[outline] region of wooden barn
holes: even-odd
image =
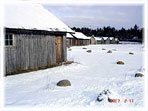
[[[103,37],[104,41],[104,44],[110,44],[110,38],[108,37]]]
[[[95,37],[96,43],[97,44],[104,44],[104,40],[103,37]]]
[[[63,62],[67,60],[66,39],[66,33],[69,32],[73,32],[72,30],[56,17],[42,6],[43,5],[35,4],[24,5],[18,4],[10,4],[7,6],[6,4],[5,11],[5,71],[6,75],[9,75],[23,72],[36,70],[51,67],[59,63]]]
[[[119,39],[117,38],[115,38],[115,43],[118,44],[119,44]]]
[[[115,37],[109,37],[110,39],[110,44],[116,44]]]
[[[76,33],[72,34],[75,39],[76,37],[75,46],[80,46],[89,45],[90,43],[90,37],[85,36],[83,33],[79,32],[74,32]]]
[[[90,44],[96,44],[96,40],[94,36],[91,36],[90,39]]]
[[[75,46],[76,40],[76,38],[72,36],[72,34],[71,33],[67,33],[66,36],[67,47]]]

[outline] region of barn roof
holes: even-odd
[[[75,38],[69,33],[67,33],[66,36],[68,38]]]
[[[5,22],[4,26],[7,28],[23,29],[40,30],[50,31],[59,32],[74,32],[60,20],[46,9],[40,4],[7,4],[5,6]]]
[[[120,39],[116,38],[115,37],[115,41],[118,41]]]
[[[102,37],[94,37],[96,38],[94,39],[99,41],[103,39]]]
[[[88,37],[82,33],[80,32],[74,32],[76,33],[72,34],[73,36],[79,39],[90,39],[90,37]]]
[[[107,37],[103,37],[104,40],[107,40],[109,38]]]
[[[110,37],[110,40],[113,40],[114,38],[115,37]]]

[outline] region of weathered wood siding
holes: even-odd
[[[104,44],[110,44],[110,39],[108,37],[105,41],[104,39]]]
[[[96,44],[102,44],[102,41],[100,40],[96,40]]]
[[[91,37],[90,42],[90,44],[96,44],[96,41],[94,37]]]
[[[110,44],[116,44],[115,38],[114,37],[111,41],[110,39]]]
[[[78,39],[76,42],[77,47],[78,46],[82,46],[89,45],[90,44],[90,40],[86,39]]]
[[[20,34],[16,34],[14,35],[15,41],[15,45],[11,47],[7,46],[5,48],[5,69],[6,75],[9,74],[19,73],[20,72],[31,69],[36,69],[44,67],[49,67],[55,64],[56,64],[56,36],[50,35],[34,35]],[[66,38],[67,37],[63,36],[63,61],[66,61],[67,56],[66,43]]]
[[[67,47],[74,46],[76,45],[76,39],[74,38],[68,38],[66,39],[67,43]]]

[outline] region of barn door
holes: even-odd
[[[62,51],[63,47],[63,37],[61,36],[57,36],[56,39],[56,62],[58,63],[63,61],[63,49]]]

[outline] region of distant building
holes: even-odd
[[[104,40],[103,37],[95,37],[96,43],[97,44],[104,44]]]
[[[110,41],[110,44],[116,44],[115,37],[109,37]]]
[[[90,44],[96,44],[96,40],[93,34],[90,38]]]
[[[80,32],[76,32],[73,34],[71,35],[76,39],[75,42],[75,46],[79,46],[88,45],[90,44],[90,37],[87,37],[87,36]]]
[[[108,37],[103,37],[104,41],[104,44],[110,44],[110,38]]]
[[[68,47],[75,46],[76,40],[76,38],[71,35],[73,34],[67,33],[66,36],[66,40],[67,44],[66,42],[67,46]]]
[[[117,38],[115,38],[115,43],[118,44],[119,44],[119,39]]]

